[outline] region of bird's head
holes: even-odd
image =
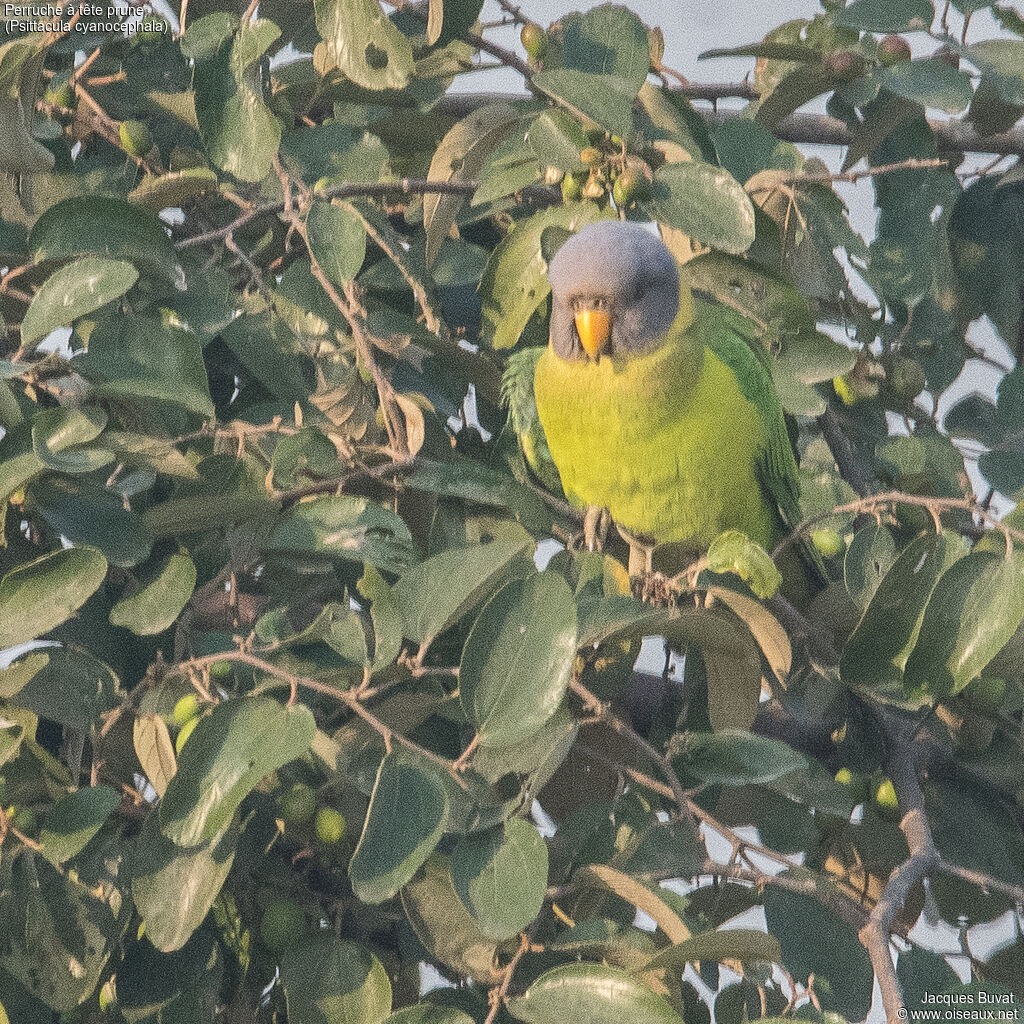
[[[598,359],[603,355],[630,357],[654,349],[665,336],[679,312],[680,285],[677,264],[660,238],[639,224],[616,221],[602,221],[585,226],[576,235],[568,239],[550,262],[548,274],[553,300],[549,334],[555,354],[566,360]]]

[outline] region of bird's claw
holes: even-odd
[[[611,517],[607,508],[594,505],[586,507],[584,521],[584,542],[587,551],[598,552],[603,551],[604,546],[611,523]]]

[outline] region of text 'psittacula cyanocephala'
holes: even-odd
[[[767,359],[730,325],[731,311],[698,302],[681,285],[677,263],[660,239],[641,225],[606,220],[585,227],[562,246],[547,268],[552,294],[549,344],[539,355],[523,353],[512,366],[522,396],[522,375],[534,360],[533,393],[543,437],[568,499],[578,506],[606,507],[619,527],[659,544],[678,543],[704,549],[721,533],[734,528],[767,548],[800,519],[798,469]],[[528,439],[533,449],[541,447],[537,436]]]

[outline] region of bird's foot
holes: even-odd
[[[603,552],[611,522],[611,517],[607,508],[599,506],[591,505],[585,509],[583,538],[586,551]]]
[[[678,593],[673,584],[673,579],[658,571],[646,571],[631,577],[631,587],[633,596],[645,603],[658,607],[672,607],[677,603]]]

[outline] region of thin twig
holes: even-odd
[[[586,707],[599,719],[629,741],[646,755],[657,766],[668,783],[674,800],[683,818],[692,818],[693,812],[691,803],[668,757],[660,752],[641,736],[626,722],[612,711],[608,705],[600,700],[578,680],[573,680],[570,684],[570,689],[582,699]]]
[[[478,182],[444,182],[405,178],[397,181],[368,184],[341,183],[316,191],[317,198],[387,197],[397,195],[446,194],[451,195],[472,196],[478,188]],[[259,217],[282,212],[286,203],[282,200],[253,206],[228,224],[176,242],[176,248],[183,249],[222,240],[228,235]],[[523,189],[523,197],[553,203],[555,196],[553,190],[543,187]]]

